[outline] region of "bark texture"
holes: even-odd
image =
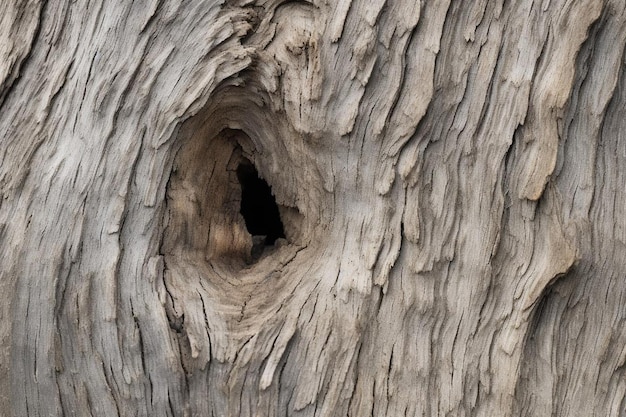
[[[13,0],[0,2],[0,255],[0,407],[7,416],[626,416],[626,71],[626,3],[622,0],[421,1],[411,0],[68,1]],[[251,164],[273,189],[286,237],[259,249],[240,212],[242,193],[237,167]]]

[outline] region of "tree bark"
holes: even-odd
[[[0,304],[0,410],[16,416],[626,416],[626,117],[626,4],[623,0],[539,1],[298,0],[135,1],[131,2],[11,0],[0,4],[0,289],[6,296]],[[240,203],[247,198],[242,171],[256,173],[272,188],[283,232],[253,228]]]

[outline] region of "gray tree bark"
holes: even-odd
[[[75,1],[8,0],[0,3],[0,289],[5,296],[0,305],[0,408],[9,416],[626,416],[626,71],[626,5],[624,0],[462,1],[377,0]],[[285,237],[258,247],[241,212],[242,186],[237,167],[252,164],[275,194]]]

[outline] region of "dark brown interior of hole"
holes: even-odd
[[[284,229],[277,204],[270,187],[265,180],[262,179],[253,165],[248,161],[243,161],[238,167],[236,172],[242,191],[240,212],[244,219],[248,232],[253,236],[265,236],[264,243],[265,246],[273,245],[278,238],[285,238]]]

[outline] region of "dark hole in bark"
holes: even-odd
[[[278,238],[285,238],[284,229],[277,204],[270,187],[265,180],[260,177],[256,169],[251,163],[244,161],[237,167],[237,176],[240,183],[242,192],[240,212],[244,218],[247,230],[253,237],[253,246],[272,246]]]

